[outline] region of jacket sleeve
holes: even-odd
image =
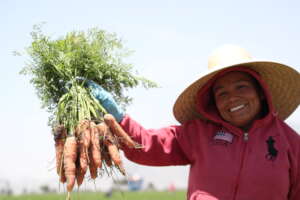
[[[183,150],[182,146],[188,146],[189,141],[185,141],[183,132],[181,126],[169,126],[164,128],[158,129],[146,129],[144,128],[130,117],[127,114],[120,123],[122,127],[134,141],[142,145],[142,148],[129,148],[125,146],[122,149],[127,159],[140,164],[152,166],[184,165],[190,164],[190,160],[189,153]]]

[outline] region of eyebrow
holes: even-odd
[[[218,87],[213,87],[213,92],[215,92],[220,89],[225,88],[222,86],[216,86]],[[251,82],[251,80],[238,80],[233,83],[246,82]]]
[[[222,86],[218,86],[212,89],[214,90],[211,91],[215,92],[219,90],[220,89],[225,88]]]

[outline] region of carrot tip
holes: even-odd
[[[66,200],[71,200],[71,196],[69,191],[67,194]]]

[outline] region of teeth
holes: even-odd
[[[240,109],[244,107],[244,105],[241,105],[230,109],[230,112],[233,112]]]

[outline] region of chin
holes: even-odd
[[[239,128],[243,128],[248,126],[250,124],[248,123],[242,122],[238,121],[240,122],[232,122],[231,124]]]

